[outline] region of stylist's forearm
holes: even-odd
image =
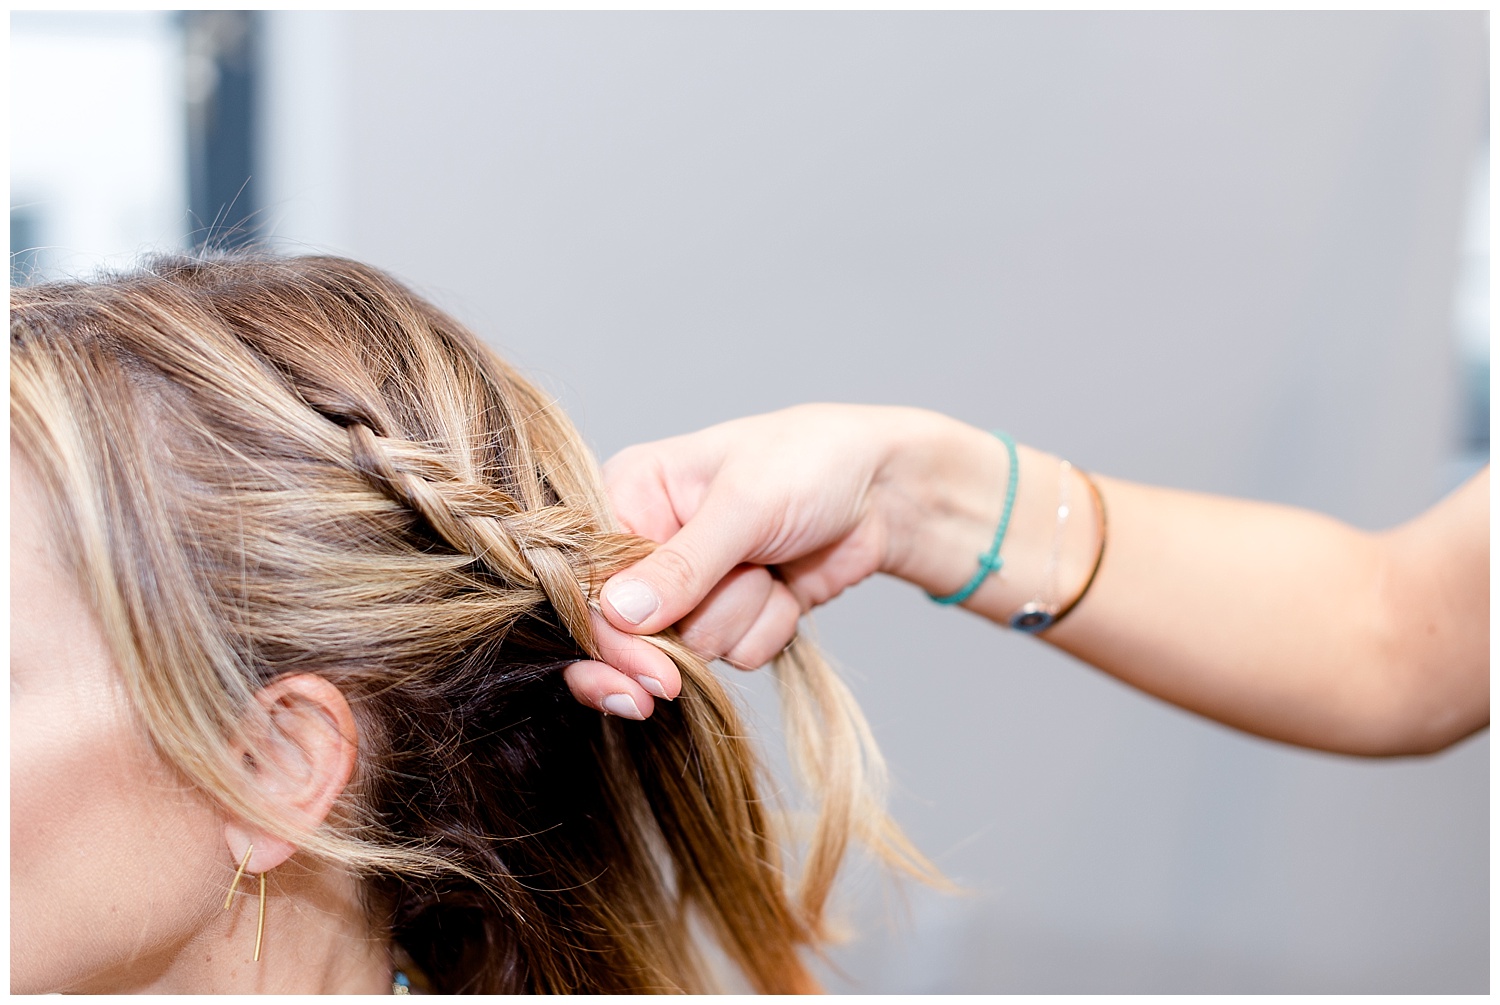
[[[1368,533],[1307,510],[1099,479],[1111,514],[1109,544],[1097,582],[1074,616],[1058,626],[1048,641],[1165,700],[1250,732],[1305,746],[1356,754],[1390,755],[1435,752],[1488,724],[1487,547],[1477,552],[1461,532],[1487,504],[1487,475],[1426,514],[1391,532]],[[1451,530],[1413,556],[1408,539]]]
[[[1058,626],[1049,641],[1149,693],[1232,726],[1287,742],[1355,753],[1398,753],[1392,711],[1383,707],[1391,690],[1380,678],[1386,671],[1373,625],[1380,554],[1372,536],[1306,511],[1149,487],[1101,477],[1110,517],[1108,549],[1095,586],[1071,619]]]
[[[1041,638],[1150,694],[1245,731],[1301,745],[1362,754],[1418,753],[1438,749],[1484,725],[1484,700],[1473,694],[1475,677],[1457,660],[1433,659],[1425,669],[1408,648],[1391,644],[1413,612],[1399,588],[1392,599],[1389,536],[1365,533],[1318,514],[1292,508],[1144,486],[1095,475],[1108,509],[1108,540],[1100,571],[1082,604]],[[1002,444],[986,434],[954,432],[929,457],[915,484],[924,485],[926,522],[903,538],[912,542],[896,572],[934,593],[947,593],[965,580],[994,531],[999,485],[1007,469]],[[1057,525],[1057,459],[1022,447],[1020,488],[1003,552],[1007,563],[963,606],[1002,624],[1040,589]],[[1089,499],[1075,488],[1071,517],[1064,525],[1060,582],[1081,589],[1097,544]],[[913,502],[900,526],[914,526],[920,508]]]
[[[1315,513],[1285,507],[1143,486],[1095,475],[1108,510],[1108,542],[1098,575],[1079,607],[1040,637],[1149,694],[1249,732],[1307,746],[1364,754],[1416,753],[1440,748],[1484,724],[1483,704],[1472,692],[1474,676],[1455,659],[1428,660],[1392,643],[1415,604],[1399,591],[1392,597],[1390,535],[1367,534]],[[942,596],[966,583],[995,533],[1008,467],[1006,449],[995,436],[951,420],[934,419],[897,438],[874,488],[892,534],[887,571]],[[1064,601],[1086,582],[1099,546],[1097,516],[1081,476],[1072,474],[1069,518],[1058,522],[1060,460],[1021,445],[1017,496],[1002,553],[1006,564],[962,606],[1004,625],[1029,599]],[[1046,597],[1050,585],[1064,595]]]

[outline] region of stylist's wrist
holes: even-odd
[[[940,597],[954,592],[974,576],[979,556],[990,548],[1000,520],[1009,473],[1009,453],[995,434],[934,413],[915,413],[892,438],[890,454],[872,491],[888,525],[890,547],[885,571]],[[986,578],[963,607],[1002,621],[1038,593],[1054,541],[1059,463],[1056,457],[1019,445],[1018,489],[1001,555],[1002,570]]]
[[[871,489],[872,501],[888,529],[888,554],[882,571],[912,583],[931,593],[946,594],[958,588],[973,574],[975,556],[984,551],[994,534],[999,504],[997,485],[1003,489],[1008,463],[1004,446],[993,435],[941,414],[905,409],[892,416],[887,455]]]

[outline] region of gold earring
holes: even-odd
[[[224,909],[229,910],[237,885],[245,870],[253,850],[253,844],[247,846],[247,850],[241,860],[224,902]]]
[[[256,940],[253,959],[258,962],[260,958],[265,910],[265,873],[261,872],[259,876],[259,904]]]
[[[265,873],[258,873],[259,898],[256,939],[253,957],[254,961],[258,962],[260,958],[262,942],[265,911]],[[253,851],[253,844],[247,846],[247,850],[241,860],[226,897],[224,909],[229,909],[239,881],[243,875]]]

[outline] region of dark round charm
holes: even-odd
[[[1052,614],[1035,602],[1030,602],[1017,611],[1010,619],[1009,626],[1014,630],[1034,634],[1046,628],[1053,623],[1054,618]]]

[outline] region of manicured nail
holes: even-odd
[[[655,612],[660,606],[660,601],[648,584],[638,579],[629,579],[610,583],[605,592],[605,597],[614,609],[626,620],[632,624],[640,624]]]
[[[663,685],[659,680],[650,676],[642,675],[635,678],[637,682],[642,688],[655,697],[665,700],[671,700],[667,694]]]
[[[602,702],[603,708],[608,712],[620,717],[642,721],[645,717],[640,711],[634,700],[628,694],[616,693],[605,697]]]

